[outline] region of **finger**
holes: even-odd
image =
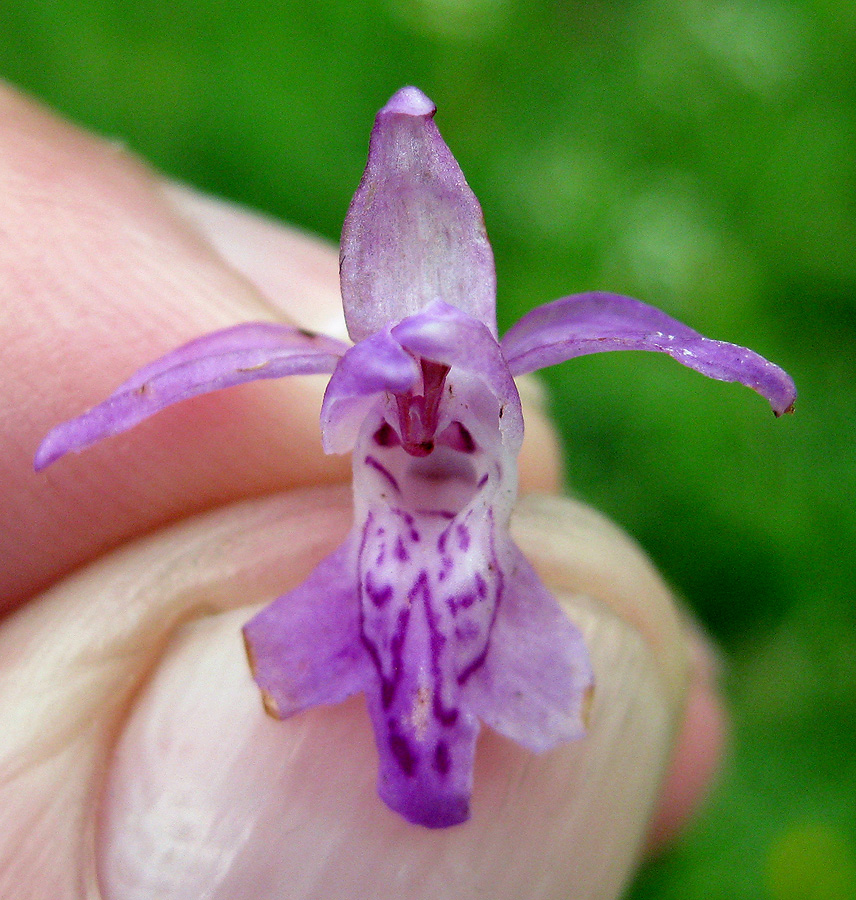
[[[4,185],[4,202],[0,208],[0,287],[4,351],[0,382],[0,484],[3,500],[0,528],[0,609],[120,541],[182,515],[233,499],[295,485],[348,477],[348,460],[322,456],[317,412],[326,380],[306,377],[242,387],[195,400],[161,414],[128,434],[60,463],[37,478],[31,470],[34,450],[49,428],[103,399],[136,368],[194,336],[251,319],[282,319],[284,315],[232,267],[226,265],[164,197],[158,181],[136,161],[113,146],[87,136],[7,89],[0,91],[0,179]],[[295,275],[295,291],[303,281]]]
[[[325,379],[309,377],[253,384],[195,399],[77,457],[67,458],[38,478],[31,471],[32,453],[50,428],[102,400],[135,369],[193,337],[246,320],[273,319],[342,331],[335,252],[325,245],[238,210],[165,186],[134,160],[113,146],[85,135],[6,88],[0,87],[0,178],[8,187],[0,214],[0,290],[3,296],[4,366],[0,373],[4,403],[0,413],[1,554],[7,562],[0,574],[0,613],[62,574],[124,540],[179,517],[235,499],[298,485],[348,478],[349,460],[321,455],[318,413]],[[556,439],[543,416],[534,414],[524,455],[524,482],[540,489],[556,489],[559,469]]]
[[[339,287],[338,248],[323,239],[286,226],[269,217],[236,204],[205,195],[179,184],[167,183],[163,185],[164,194],[200,236],[206,240],[224,262],[245,278],[278,310],[297,325],[344,340],[348,339]]]
[[[251,501],[168,528],[107,555],[56,585],[4,621],[0,636],[0,806],[4,811],[4,828],[0,830],[0,896],[66,897],[97,896],[97,874],[94,867],[98,804],[113,747],[137,694],[183,623],[271,596],[301,580],[327,549],[348,527],[348,490],[333,494],[276,496],[266,501]],[[242,649],[229,665],[249,680]]]
[[[652,820],[648,840],[648,851],[656,853],[680,834],[709,794],[721,762],[728,735],[728,718],[716,684],[717,664],[707,641],[695,628],[689,628],[687,634],[690,663],[690,682],[682,722],[658,805]]]
[[[612,606],[646,636],[659,662],[665,689],[670,693],[673,709],[677,710],[675,741],[652,814],[645,850],[655,853],[680,834],[708,794],[720,764],[727,735],[727,717],[716,684],[717,664],[713,653],[696,627],[687,624],[686,616],[675,617],[673,605],[657,587],[659,579],[651,580],[650,568],[639,564],[645,557],[607,519],[577,504],[573,513],[544,514],[540,521],[549,522],[525,548],[536,557],[556,537],[551,537],[552,528],[562,532],[565,550],[561,557],[565,570],[571,572],[576,586],[598,597],[608,596]],[[528,503],[554,503],[533,498]],[[551,577],[563,577],[560,570]]]
[[[311,567],[346,534],[350,497],[344,490],[280,495],[243,503],[195,518],[108,555],[10,618],[0,638],[0,714],[5,726],[0,742],[0,803],[17,826],[0,837],[0,896],[25,883],[33,896],[73,896],[83,871],[93,894],[99,885],[105,898],[323,896],[329,898],[481,897],[582,898],[618,896],[634,865],[669,750],[683,687],[681,630],[664,587],[635,546],[597,516],[570,501],[527,500],[515,521],[515,536],[586,636],[598,681],[589,734],[581,741],[537,757],[487,731],[479,743],[472,821],[438,833],[407,825],[380,802],[375,793],[376,757],[362,699],[275,722],[265,716],[240,646],[240,625],[253,611],[239,606],[262,603],[303,579]]]

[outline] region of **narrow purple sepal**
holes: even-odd
[[[365,689],[371,675],[367,655],[361,641],[359,632],[353,539],[349,538],[339,549],[323,560],[302,584],[266,607],[244,626],[243,632],[254,677],[262,692],[267,712],[279,718],[284,718],[314,705],[337,703]]]
[[[665,353],[684,365],[714,379],[742,383],[768,399],[776,416],[792,411],[796,393],[793,380],[780,368],[747,348],[707,338],[657,309],[632,298],[603,292],[590,292],[566,297],[536,308],[521,319],[503,337],[501,344],[511,372],[518,375],[553,365],[578,356],[614,350],[645,350]]]
[[[356,342],[415,313],[434,300],[441,299],[466,311],[496,333],[494,261],[480,206],[433,121],[435,106],[417,88],[407,87],[398,91],[376,117],[371,138],[367,166],[344,223],[341,242],[340,271],[344,310],[350,336]]]
[[[330,373],[349,346],[335,339],[302,331],[294,327],[269,323],[257,322],[242,324],[195,339],[137,371],[106,400],[80,416],[56,427],[46,437],[36,453],[34,464],[36,470],[42,469],[70,451],[78,451],[106,437],[125,431],[169,405],[192,397],[249,381],[298,374]]]
[[[585,733],[587,708],[592,696],[594,679],[583,637],[542,583],[519,549],[508,539],[504,557],[505,587],[491,634],[490,645],[484,664],[474,675],[468,697],[471,708],[483,722],[507,737],[536,752],[546,751],[563,742],[581,738]]]

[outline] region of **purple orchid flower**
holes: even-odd
[[[324,450],[329,453],[353,452],[354,526],[347,540],[299,586],[261,611],[243,628],[250,662],[268,712],[280,718],[363,691],[373,723],[379,757],[379,796],[412,823],[437,828],[468,819],[476,738],[481,722],[537,753],[582,736],[594,682],[584,642],[509,536],[508,525],[516,494],[516,461],[523,435],[521,405],[513,377],[584,354],[613,350],[654,350],[715,379],[742,382],[768,399],[777,416],[793,408],[794,383],[783,371],[746,348],[710,340],[640,301],[607,293],[588,293],[562,298],[526,314],[499,342],[496,330],[494,264],[479,205],[433,122],[434,104],[416,88],[399,90],[376,117],[365,173],[345,220],[341,250],[341,287],[351,344],[283,325],[251,322],[199,338],[141,369],[102,404],[51,431],[37,452],[36,468],[132,426],[173,402],[246,381],[312,373],[332,373],[321,410]]]

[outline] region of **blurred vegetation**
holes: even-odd
[[[628,293],[654,303],[711,336],[749,345],[789,369],[801,390],[796,415],[776,423],[763,401],[739,387],[714,383],[654,355],[606,354],[572,362],[547,373],[573,490],[634,533],[726,650],[725,681],[735,719],[734,753],[710,805],[683,842],[640,874],[632,897],[843,900],[856,897],[856,627],[854,619],[856,365],[856,6],[849,0],[336,0],[235,4],[219,0],[6,0],[0,7],[0,73],[87,127],[120,140],[163,170],[202,188],[246,203],[335,239],[363,166],[372,114],[398,86],[415,82],[438,102],[438,123],[482,202],[497,257],[501,327],[537,303],[594,287]]]

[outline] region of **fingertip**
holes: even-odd
[[[176,183],[163,183],[162,195],[218,254],[230,266],[250,281],[257,291],[273,306],[280,317],[284,315],[295,324],[336,337],[347,338],[339,286],[337,249],[332,243],[235,203],[208,196]]]
[[[674,752],[661,792],[659,804],[651,821],[647,849],[653,853],[658,852],[682,833],[711,793],[728,743],[729,720],[725,705],[716,684],[716,677],[719,666],[715,652],[704,637],[692,632],[688,638],[692,671],[683,720],[678,732]]]

